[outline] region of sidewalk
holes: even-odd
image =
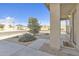
[[[26,33],[26,31],[11,31],[7,32],[0,32],[0,40],[1,40],[13,37],[20,35],[24,35],[22,34]]]

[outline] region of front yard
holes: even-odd
[[[15,43],[20,44],[26,46],[33,43],[35,41],[34,39],[34,41],[25,42],[21,42],[17,41],[19,40],[19,37],[17,36],[14,37],[6,39],[3,39],[6,41]],[[48,39],[46,40],[50,39],[49,34],[48,33],[44,34],[46,33],[41,33],[36,36],[37,37],[36,41],[37,40],[40,39]]]

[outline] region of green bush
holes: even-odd
[[[30,34],[25,34],[19,37],[19,42],[27,42],[31,41],[36,40],[36,37]]]

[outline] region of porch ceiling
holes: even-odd
[[[61,4],[60,5],[60,15],[61,19],[67,19],[68,18],[68,14],[69,15],[75,10],[76,4],[74,3],[63,3]],[[48,3],[44,4],[47,6],[50,11],[50,4]]]
[[[63,19],[67,19],[68,18],[68,14],[69,15],[75,11],[76,4],[68,3],[63,3],[65,4],[60,4],[60,8],[61,18]]]

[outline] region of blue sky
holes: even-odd
[[[4,19],[8,17],[11,18],[13,18],[15,23],[18,24],[27,25],[28,19],[29,17],[33,17],[38,19],[39,20],[39,24],[40,23],[43,25],[49,25],[50,23],[50,13],[46,6],[45,5],[40,3],[41,4],[37,3],[39,4],[27,3],[24,4],[22,3],[17,4],[19,3],[13,4],[15,3],[11,4],[12,3],[7,4],[3,3],[5,4],[1,3],[3,4],[0,3],[0,21],[2,19],[6,20]]]

